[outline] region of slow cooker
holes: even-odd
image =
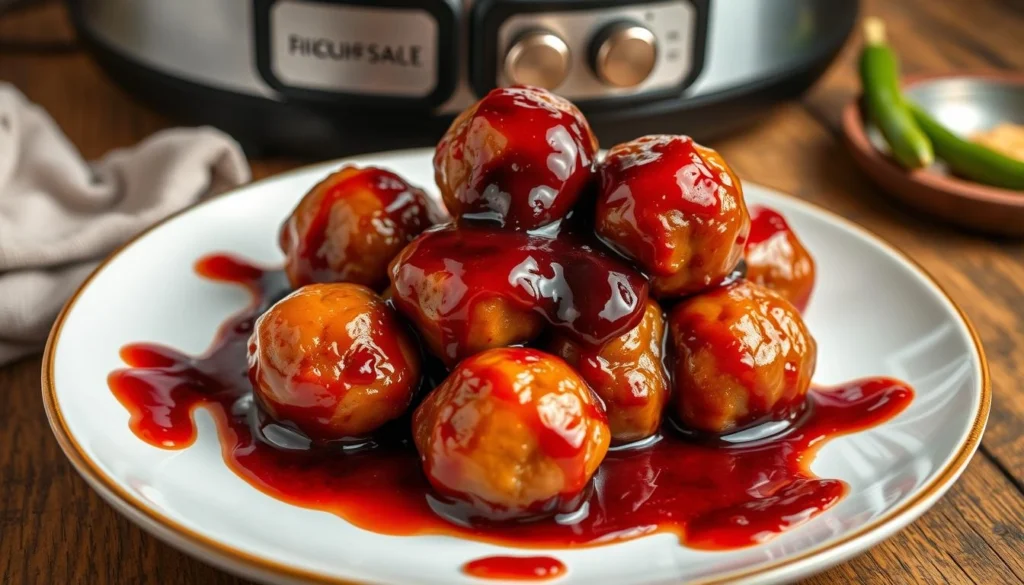
[[[455,114],[494,87],[518,83],[544,86],[578,103],[604,145],[651,133],[687,133],[701,140],[745,126],[774,103],[800,95],[824,70],[851,31],[858,9],[854,0],[68,0],[79,36],[114,80],[167,113],[187,123],[215,125],[236,137],[251,155],[286,153],[318,158],[432,144],[442,135]]]

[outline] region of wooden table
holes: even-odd
[[[862,556],[807,581],[811,583],[966,583],[991,584],[1024,582],[1024,340],[1024,242],[999,241],[953,231],[894,205],[854,167],[839,138],[839,110],[856,93],[855,63],[859,40],[854,38],[821,82],[800,101],[779,108],[765,122],[741,135],[714,143],[743,178],[785,191],[842,214],[885,237],[926,267],[966,311],[979,331],[990,361],[995,400],[983,445],[960,480],[935,507],[907,529]],[[0,584],[84,583],[239,584],[240,580],[191,559],[142,532],[100,500],[74,472],[51,435],[40,400],[40,358],[33,357],[0,369]],[[96,157],[113,148],[130,145],[172,123],[131,99],[105,79],[87,55],[73,45],[73,35],[60,4],[47,4],[0,16],[0,80],[9,81],[49,111],[87,158]],[[865,0],[862,13],[884,16],[907,73],[1024,69],[1024,6],[1017,0]],[[299,164],[290,160],[252,161],[256,177],[267,176]]]

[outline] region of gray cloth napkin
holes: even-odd
[[[12,85],[0,83],[0,365],[39,350],[60,307],[102,257],[144,228],[206,196],[248,181],[251,173],[239,145],[227,135],[211,128],[170,129],[155,134],[132,148],[113,151],[97,162],[86,163],[45,111],[27,101]]]

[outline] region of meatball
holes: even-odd
[[[627,332],[641,322],[648,293],[646,279],[619,259],[571,236],[553,237],[470,223],[433,227],[407,246],[391,263],[392,297],[393,305],[415,324],[429,349],[449,365],[485,349],[525,343],[537,337],[546,324],[576,340],[598,346]]]
[[[413,323],[427,349],[451,368],[461,359],[488,349],[520,344],[532,340],[542,332],[545,322],[544,317],[527,304],[514,302],[506,296],[505,291],[486,271],[497,267],[498,263],[487,251],[473,246],[477,239],[469,236],[471,231],[449,227],[428,232],[406,247],[391,264],[391,298],[395,307]],[[485,266],[467,266],[475,261],[490,258]]]
[[[483,290],[478,299],[453,316],[446,314],[447,300],[461,295],[464,285],[459,277],[448,272],[416,275],[405,279],[403,286],[409,286],[409,294],[392,300],[415,325],[423,341],[432,354],[440,358],[450,367],[464,358],[488,349],[522,344],[534,339],[543,331],[545,320],[540,313]]]
[[[579,344],[562,335],[555,336],[550,346],[552,353],[561,357],[574,367],[605,404],[613,442],[627,443],[653,436],[660,427],[662,412],[669,397],[669,384],[662,359],[664,334],[664,322],[661,308],[654,300],[648,300],[642,322],[625,334],[597,348]]]
[[[458,116],[437,146],[434,163],[436,181],[448,210],[456,217],[467,216],[494,219],[511,229],[530,230],[560,219],[568,213],[593,175],[593,165],[599,144],[582,114],[571,102],[538,88],[517,86],[496,89]]]
[[[370,289],[356,284],[336,283],[308,285],[297,290],[274,305],[257,319],[248,347],[249,375],[258,403],[272,419],[301,431],[315,442],[364,437],[385,423],[400,416],[408,407],[419,384],[421,372],[420,357],[413,338],[393,310]]]
[[[678,304],[669,314],[670,346],[674,387],[673,412],[679,422],[689,429],[716,434],[734,432],[762,422],[790,419],[803,411],[805,399],[816,364],[816,344],[796,308],[771,290],[747,281],[740,282],[699,295]]]
[[[692,294],[722,282],[740,261],[750,225],[740,181],[717,153],[696,143],[688,136],[657,135],[644,137],[613,147],[599,167],[600,184],[596,210],[596,232],[608,245],[636,262],[651,277],[651,287],[656,297],[663,298]]]
[[[584,381],[563,360],[537,350],[522,348],[502,348],[485,351],[462,361],[416,410],[413,417],[414,440],[430,483],[441,496],[469,505],[472,516],[490,519],[530,519],[567,511],[576,505],[607,451],[611,439],[605,414]]]
[[[751,218],[752,226],[745,252],[748,279],[773,290],[789,301],[801,311],[806,309],[814,285],[815,275],[815,265],[812,257],[781,215],[770,209],[757,206],[751,208]]]
[[[285,271],[293,287],[320,282],[350,282],[381,290],[387,285],[387,263],[413,238],[441,217],[423,191],[411,186],[398,176],[384,169],[346,166],[326,178],[305,195],[281,229],[280,245],[286,256]]]

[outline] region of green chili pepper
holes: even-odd
[[[931,143],[916,122],[900,92],[898,62],[892,49],[886,44],[884,23],[876,18],[867,18],[863,25],[865,44],[860,61],[860,70],[866,109],[871,120],[878,126],[890,147],[893,157],[904,167],[911,169],[929,166],[935,158]]]
[[[981,183],[1009,189],[1024,190],[1024,162],[1012,158],[979,144],[961,138],[946,128],[915,104],[908,105],[917,122],[932,141],[936,152],[956,174]]]

